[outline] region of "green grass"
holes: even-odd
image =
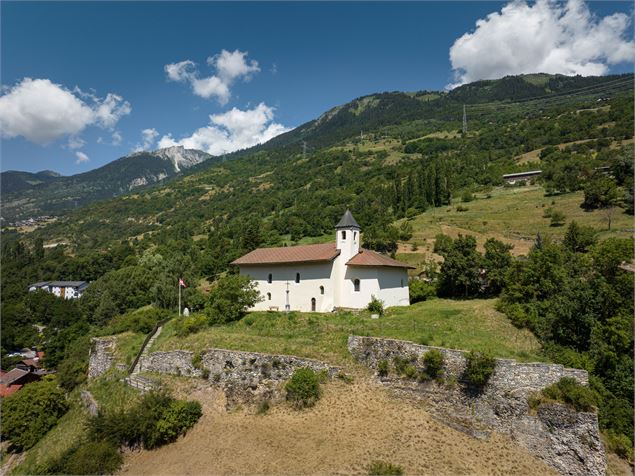
[[[583,200],[583,192],[578,192],[548,197],[544,196],[544,188],[537,186],[498,188],[491,192],[491,198],[486,198],[481,194],[477,194],[476,200],[463,204],[469,210],[457,213],[456,207],[459,203],[449,206],[431,209],[411,220],[414,232],[412,242],[420,243],[444,231],[444,226],[460,232],[472,232],[489,236],[502,237],[514,240],[533,240],[537,233],[559,240],[564,236],[567,224],[574,220],[583,225],[590,226],[598,230],[602,238],[610,236],[632,236],[633,217],[625,214],[618,208],[613,216],[612,229],[608,232],[605,214],[601,211],[586,212],[580,206]],[[550,207],[564,213],[566,218],[565,226],[557,227],[550,226],[550,218],[543,218],[544,210]]]
[[[153,346],[151,351],[180,349],[198,351],[208,348],[219,348],[293,355],[324,360],[334,364],[345,365],[351,363],[352,359],[347,349],[347,337],[352,334],[393,338],[458,349],[488,351],[499,357],[514,358],[525,361],[542,360],[539,343],[529,331],[516,329],[505,316],[494,309],[495,300],[481,300],[459,301],[437,299],[404,307],[388,309],[384,317],[371,320],[368,312],[339,312],[330,314],[304,313],[252,312],[238,322],[209,328],[182,338],[175,336],[174,320],[167,324]]]
[[[116,353],[117,362],[123,362],[130,366],[140,349],[146,336],[147,335],[140,333],[126,332],[117,335],[116,348],[115,355]]]

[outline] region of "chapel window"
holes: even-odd
[[[342,240],[346,240],[346,231],[344,230],[341,232]]]
[[[300,283],[300,273],[296,273],[295,283]]]
[[[323,295],[324,295],[324,286],[320,286],[320,294]]]
[[[270,274],[272,273],[268,274],[268,280],[267,280],[270,285],[272,282],[272,274]]]
[[[354,282],[354,290],[355,292],[359,292],[360,290],[360,281],[359,279],[355,279]]]

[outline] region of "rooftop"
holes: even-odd
[[[403,262],[398,261],[382,254],[371,250],[361,249],[359,253],[349,260],[345,265],[352,266],[381,266],[386,267],[407,268],[414,269],[414,267]]]
[[[83,285],[88,285],[88,282],[84,281],[42,281],[44,282],[39,282],[28,285],[31,287],[56,286],[59,287],[80,287]]]
[[[326,244],[305,245],[289,247],[263,248],[259,248],[233,261],[231,264],[238,265],[282,264],[287,263],[312,262],[326,262],[331,261],[339,255],[340,251],[336,249],[336,243],[328,243]]]
[[[336,229],[341,228],[350,228],[354,227],[360,229],[361,228],[354,218],[352,214],[348,208],[343,216],[335,227]]]

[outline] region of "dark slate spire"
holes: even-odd
[[[343,216],[335,227],[336,229],[343,228],[354,228],[361,229],[361,228],[354,218],[351,212],[347,209]]]

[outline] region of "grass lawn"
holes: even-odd
[[[405,307],[388,309],[381,319],[371,319],[368,312],[308,313],[252,312],[239,321],[225,325],[215,326],[185,337],[176,337],[174,321],[168,323],[152,347],[151,351],[180,349],[198,351],[213,347],[270,353],[289,354],[328,361],[333,364],[344,365],[353,362],[347,350],[347,337],[352,334],[394,338],[459,349],[487,351],[499,357],[513,358],[525,361],[542,360],[539,343],[529,331],[516,329],[505,316],[494,309],[495,299],[460,301],[436,299]]]
[[[136,356],[146,336],[145,334],[132,332],[128,331],[117,335],[116,348],[115,352],[117,358],[117,362],[122,362],[130,365]]]

